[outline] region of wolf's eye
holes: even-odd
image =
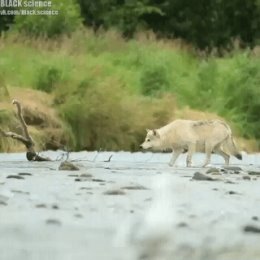
[[[150,139],[147,139],[147,142],[150,142]]]

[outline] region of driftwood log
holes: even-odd
[[[11,104],[16,105],[17,111],[17,115],[21,125],[22,131],[22,135],[12,132],[6,132],[1,129],[0,128],[0,133],[5,137],[9,137],[23,143],[25,146],[27,151],[26,153],[26,157],[28,161],[52,161],[48,158],[45,158],[40,156],[36,153],[34,148],[35,146],[35,144],[32,138],[29,134],[28,129],[22,114],[22,110],[20,102],[16,101],[18,100],[13,100]]]

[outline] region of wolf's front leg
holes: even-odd
[[[188,148],[188,154],[186,159],[186,163],[187,167],[191,167],[192,157],[193,154],[196,150],[196,144],[193,144],[193,143],[189,145]]]
[[[175,163],[177,159],[181,153],[183,151],[179,150],[173,150],[172,155],[172,157],[169,163],[169,166],[173,166]]]

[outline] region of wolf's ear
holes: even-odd
[[[153,135],[157,137],[161,137],[160,136],[157,130],[153,129],[152,132],[153,130]]]
[[[150,129],[146,129],[147,133],[152,130],[150,130]]]

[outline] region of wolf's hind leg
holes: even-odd
[[[205,145],[205,150],[206,156],[205,161],[202,167],[206,167],[206,164],[207,166],[210,162],[211,157],[211,153],[213,149],[212,150],[212,145],[208,144]]]
[[[218,147],[214,148],[214,152],[217,154],[218,154],[223,157],[225,161],[225,165],[229,165],[229,163],[230,155],[229,155],[223,151],[220,147],[221,146],[216,146]]]

